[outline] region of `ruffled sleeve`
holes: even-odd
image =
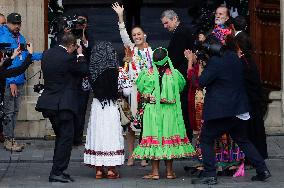
[[[136,81],[137,88],[141,93],[146,94],[150,94],[152,93],[154,88],[154,84],[153,75],[151,73],[152,70],[151,69],[147,70],[148,69],[143,69],[140,73]]]

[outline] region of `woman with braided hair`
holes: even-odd
[[[120,75],[124,72],[119,72],[118,62],[115,50],[110,42],[97,42],[92,50],[89,68],[90,72],[91,84],[94,96],[91,108],[91,111],[88,125],[84,156],[84,163],[88,166],[96,168],[96,178],[99,179],[103,178],[105,174],[103,169],[104,165],[107,169],[106,177],[109,179],[114,179],[119,178],[119,175],[115,168],[115,167],[124,163],[124,140],[122,134],[122,128],[120,120],[120,114],[118,108],[117,100],[120,92],[123,92],[124,95],[128,95],[130,86],[129,80],[127,79],[127,75]]]
[[[135,149],[132,156],[134,159],[151,160],[152,164],[152,172],[142,178],[147,179],[159,179],[159,161],[164,159],[166,166],[166,179],[175,179],[176,176],[172,169],[173,159],[194,156],[194,150],[186,134],[185,126],[182,114],[180,98],[180,93],[183,89],[185,85],[185,80],[181,73],[173,67],[172,63],[168,55],[168,51],[164,48],[161,47],[154,50],[153,57],[153,67],[148,70],[144,70],[140,73],[136,82],[138,90],[142,93],[143,109],[144,109],[143,118],[143,124],[142,139],[139,145]]]

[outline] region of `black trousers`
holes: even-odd
[[[229,133],[232,139],[237,143],[240,148],[245,154],[246,157],[252,164],[256,169],[257,173],[260,173],[268,169],[263,159],[254,146],[248,138],[246,133],[247,127],[246,128],[247,122],[236,117],[227,117],[229,118],[224,118],[212,120],[205,121],[203,126],[201,132],[200,144],[202,153],[203,161],[205,172],[205,176],[216,176],[216,164],[214,146],[214,141],[219,137],[225,133]]]
[[[88,103],[89,97],[89,91],[80,91],[79,95],[80,97],[76,100],[78,100],[79,108],[79,113],[76,119],[74,134],[74,144],[78,144],[82,143],[84,129],[85,121],[85,117]]]
[[[58,111],[60,112],[48,111],[50,112],[45,112],[45,114],[43,113],[45,117],[47,116],[51,122],[53,130],[54,130],[56,136],[53,160],[53,164],[52,169],[50,174],[59,175],[61,175],[63,171],[67,169],[70,159],[73,144],[74,130],[74,120],[75,116],[73,112],[69,111]]]

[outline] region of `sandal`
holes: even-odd
[[[177,178],[175,173],[172,172],[171,174],[167,174],[166,177],[168,179],[176,179]]]
[[[159,175],[149,174],[144,176],[143,175],[142,179],[146,179],[159,180]]]
[[[120,178],[120,176],[118,172],[113,169],[109,169],[108,171],[107,178],[110,179],[115,179]],[[110,172],[112,173],[109,173]]]
[[[127,166],[133,166],[134,164],[134,159],[133,158],[129,158],[127,162]]]
[[[141,162],[141,166],[144,167],[148,166],[148,164],[146,160],[142,160]]]

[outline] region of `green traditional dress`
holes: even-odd
[[[156,65],[153,65],[153,68],[143,70],[140,74],[136,82],[138,90],[142,93],[142,99],[144,99],[143,127],[142,138],[141,142],[134,150],[132,157],[136,159],[161,160],[168,160],[172,159],[192,156],[195,152],[194,149],[186,135],[185,125],[183,119],[180,101],[180,93],[184,88],[186,81],[180,72],[172,67],[172,64],[169,59],[170,68],[167,68],[161,79],[161,85],[159,79],[159,74]]]

